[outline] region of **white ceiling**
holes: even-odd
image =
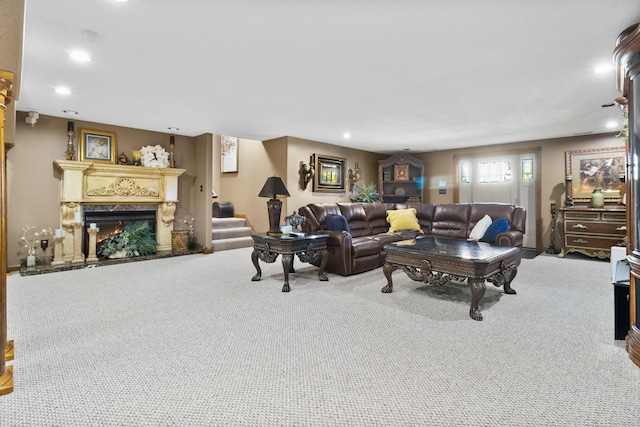
[[[189,136],[211,133],[261,140],[290,136],[388,154],[406,149],[418,152],[618,131],[621,127],[621,112],[617,107],[601,108],[618,97],[613,73],[595,74],[591,71],[600,63],[611,63],[616,38],[621,31],[640,20],[639,0],[181,0],[131,0],[124,4],[111,0],[27,0],[22,87],[17,109],[66,118],[63,110],[79,111],[76,119]],[[85,49],[94,61],[78,64],[67,56],[72,49]],[[67,86],[73,93],[64,97],[53,92],[58,85]],[[616,129],[604,127],[611,119],[620,123]],[[344,132],[353,134],[348,141],[342,137]]]

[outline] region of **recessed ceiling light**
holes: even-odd
[[[68,88],[64,87],[59,87],[55,89],[55,92],[61,95],[67,95],[71,94],[71,92]]]
[[[618,126],[618,123],[614,121],[609,121],[611,122],[607,122],[606,125],[607,128],[613,128]]]
[[[593,70],[594,73],[598,73],[598,74],[607,72],[613,70],[613,65],[609,64],[604,64],[597,67]]]
[[[79,62],[89,62],[91,61],[91,57],[85,52],[79,50],[75,50],[70,52],[69,56],[73,59]]]
[[[63,110],[64,113],[70,115],[78,115],[79,113],[77,111],[69,110]]]
[[[179,128],[177,127],[168,127],[168,130],[173,131],[179,131]]]
[[[351,138],[351,134],[347,132],[343,134],[343,138],[347,139]]]

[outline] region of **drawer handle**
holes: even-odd
[[[576,224],[572,226],[572,228],[577,229],[588,229],[588,227],[581,224]]]
[[[619,231],[627,231],[627,230],[626,226],[620,226],[622,227],[618,227],[614,230]]]
[[[589,243],[588,240],[586,240],[581,238],[579,239],[575,239],[574,242],[577,243],[587,244]]]

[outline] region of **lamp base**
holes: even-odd
[[[267,204],[269,216],[269,229],[267,235],[275,236],[283,234],[279,227],[280,220],[281,216],[282,202],[275,198],[268,200]]]

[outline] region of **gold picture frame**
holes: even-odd
[[[337,157],[319,154],[314,154],[315,173],[313,191],[316,192],[345,192],[345,168],[346,158]]]
[[[394,180],[397,181],[409,181],[409,164],[395,164],[394,167]]]
[[[568,198],[572,198],[576,202],[587,202],[591,200],[592,191],[596,188],[602,188],[606,202],[616,202],[620,200],[625,171],[625,147],[611,147],[570,151],[565,152],[566,182],[570,184],[566,190]]]
[[[116,134],[112,132],[99,131],[95,130],[81,129],[78,145],[79,157],[80,161],[98,162],[115,164],[117,159],[116,152]]]

